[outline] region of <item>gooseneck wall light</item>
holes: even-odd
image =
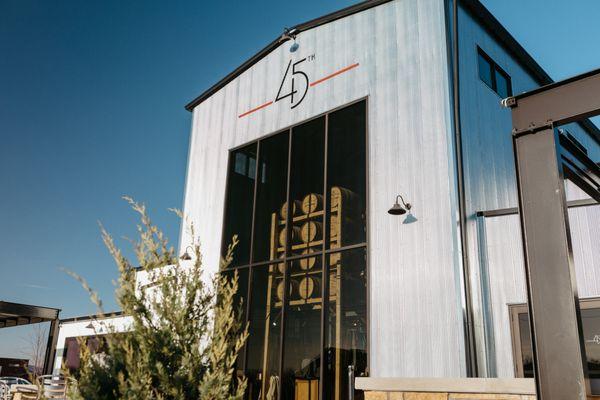
[[[406,213],[413,207],[410,203],[406,203],[401,195],[397,195],[396,198],[395,204],[388,210],[388,213],[392,215],[402,215]],[[399,199],[402,203],[402,206],[399,201]]]
[[[180,257],[181,260],[186,261],[192,260],[192,257],[189,252],[188,254],[188,249],[191,249],[193,254],[194,250],[192,246],[187,246],[184,253]]]
[[[412,205],[404,201],[403,197],[401,195],[397,195],[394,205],[387,211],[391,215],[403,215],[408,213],[402,223],[405,224],[409,224],[417,221],[417,218],[413,215],[411,211]]]

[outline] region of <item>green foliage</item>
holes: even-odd
[[[102,237],[119,270],[116,298],[125,314],[131,316],[131,326],[127,333],[116,333],[113,328],[107,339],[104,354],[94,354],[85,346],[81,346],[81,364],[71,398],[88,400],[129,399],[219,399],[242,400],[247,383],[245,378],[234,376],[237,357],[247,338],[247,327],[242,326],[237,310],[241,306],[234,301],[238,285],[237,273],[231,280],[219,274],[215,279],[204,279],[200,249],[191,224],[190,235],[194,240],[192,261],[180,261],[161,232],[150,220],[143,205],[126,198],[134,210],[140,215],[141,223],[138,227],[139,240],[132,241],[137,260],[137,268],[125,257],[110,235],[102,227]],[[83,279],[69,272],[80,281],[102,314],[102,304],[98,296]],[[221,270],[230,263],[237,240],[235,236],[225,259],[221,263]],[[137,274],[148,274],[150,284],[142,285],[135,280]]]

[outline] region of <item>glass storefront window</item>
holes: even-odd
[[[252,271],[251,300],[249,320],[249,337],[247,341],[247,351],[246,374],[248,381],[248,398],[252,400],[265,399],[268,392],[278,390],[279,381],[280,340],[282,319],[283,275],[283,268],[278,264],[254,267]]]
[[[327,221],[329,229],[329,239],[326,243],[329,248],[338,248],[366,241],[366,183],[364,171],[354,166],[366,165],[366,110],[362,103],[358,103],[330,114],[328,121],[328,152],[327,191],[329,195]]]
[[[254,185],[256,170],[256,160],[257,144],[255,143],[235,151],[231,154],[230,169],[228,176],[225,211],[223,240],[222,243],[222,254],[226,254],[228,245],[231,243],[233,236],[237,234],[239,243],[235,249],[233,261],[230,267],[241,265],[248,263],[250,255],[250,247],[254,190]]]
[[[240,280],[240,298],[248,297],[248,311],[249,334],[244,357],[239,357],[248,381],[247,399],[316,400],[320,398],[340,400],[347,397],[347,366],[353,364],[358,375],[366,372],[367,348],[366,284],[367,192],[366,102],[363,100],[270,136],[231,152],[224,221],[222,249],[224,254],[232,235],[237,234],[240,241],[231,267],[247,273]]]
[[[253,262],[277,259],[284,256],[283,251],[278,251],[278,247],[284,248],[285,244],[285,237],[271,237],[274,220],[280,219],[284,221],[287,213],[286,205],[289,140],[289,133],[286,131],[263,140],[260,144],[259,166],[255,212],[254,237],[262,240],[254,240]]]
[[[237,272],[238,280],[238,289],[234,298],[234,308],[237,312],[236,316],[239,316],[241,330],[245,326],[246,318],[248,286],[248,282],[249,268],[240,268],[238,269],[232,269],[224,271],[223,273],[228,280],[232,280]],[[243,372],[244,359],[245,349],[242,349],[239,354],[236,363],[236,371]]]
[[[318,398],[314,396],[318,391],[320,377],[321,355],[321,332],[322,276],[322,256],[316,256],[293,261],[288,264],[287,293],[285,319],[283,363],[282,376],[282,399],[287,400]]]
[[[332,253],[327,256],[327,266],[329,278],[328,288],[329,293],[327,301],[327,316],[325,356],[324,394],[322,399],[331,400],[348,399],[348,366],[353,364],[356,376],[360,376],[366,372],[367,356],[367,278],[366,248],[359,248],[337,253]]]
[[[320,117],[292,129],[291,169],[290,174],[290,212],[291,228],[288,233],[288,242],[289,252],[294,255],[305,254],[314,250],[315,246],[322,246],[323,204],[325,144],[325,117]]]

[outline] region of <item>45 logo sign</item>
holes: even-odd
[[[359,66],[358,62],[347,66],[331,73],[314,81],[310,81],[309,76],[303,70],[306,64],[315,60],[315,55],[312,54],[296,62],[289,61],[281,82],[275,99],[264,103],[239,114],[237,118],[242,118],[270,106],[279,101],[289,99],[291,110],[300,105],[305,98],[309,89],[310,88],[328,81]]]
[[[314,55],[311,56],[292,63],[290,59],[275,99],[275,102],[285,99],[289,97],[290,101],[291,109],[293,109],[299,105],[304,100],[309,88],[309,78],[307,74],[301,70],[301,64],[307,61],[311,61],[314,59]],[[291,88],[286,94],[284,87]]]

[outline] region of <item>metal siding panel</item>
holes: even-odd
[[[370,367],[372,376],[428,376],[451,377],[464,375],[464,360],[456,243],[454,168],[450,150],[451,132],[447,66],[444,6],[442,0],[399,0],[367,10],[302,33],[298,36],[299,50],[291,56],[295,59],[314,53],[317,59],[307,70],[313,80],[356,62],[360,63],[359,67],[311,89],[303,103],[292,111],[282,101],[241,119],[238,114],[273,99],[290,56],[287,45],[281,46],[195,109],[185,201],[185,214],[194,222],[201,239],[206,269],[214,272],[218,265],[228,149],[258,138],[368,95],[369,119],[369,193],[370,339]],[[398,192],[405,194],[415,206],[416,223],[404,226],[399,218],[390,217],[386,212]],[[181,250],[189,243],[189,235],[182,235]]]
[[[600,236],[600,206],[591,206],[574,208],[569,210],[569,224],[571,231],[571,235],[573,251],[573,257],[575,262],[578,290],[580,297],[591,297],[600,295],[600,246],[598,245]]]
[[[496,350],[495,356],[497,376],[503,378],[514,377],[514,372],[510,326],[510,318],[508,310],[508,303],[523,303],[527,301],[519,220],[518,215],[511,215],[502,217],[486,218],[485,224],[487,248],[490,295],[494,333],[494,343]]]

